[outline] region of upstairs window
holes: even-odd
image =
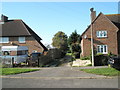
[[[0,37],[0,43],[9,43],[9,37]]]
[[[107,31],[98,31],[97,30],[96,35],[98,38],[102,38],[107,37]]]
[[[107,47],[108,49],[107,45],[97,45],[97,53],[107,54],[108,52],[107,51]]]
[[[25,43],[25,37],[19,37],[19,43]]]

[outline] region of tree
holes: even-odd
[[[60,31],[58,32],[54,35],[54,36],[52,40],[52,45],[57,48],[60,49],[61,49],[62,52],[66,53],[66,52],[68,48],[67,40],[67,36],[64,32]]]
[[[81,50],[80,44],[81,40],[81,36],[78,34],[77,33],[76,29],[73,33],[72,31],[72,34],[69,36],[68,41],[69,48],[72,54],[77,58],[81,57],[80,56]]]
[[[72,31],[72,34],[69,36],[68,41],[68,45],[70,45],[74,43],[75,44],[76,43],[80,43],[81,41],[81,36],[78,34],[77,33],[76,29],[73,33]]]

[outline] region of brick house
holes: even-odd
[[[91,19],[93,34],[93,43],[94,53],[98,53],[107,54],[111,52],[111,53],[116,55],[120,55],[120,14],[114,14],[104,15],[103,13],[99,13],[98,17],[97,15],[96,17],[96,11],[92,11],[91,14]],[[82,33],[81,47],[82,51],[81,56],[89,56],[91,53],[91,25],[89,25],[87,29]]]
[[[3,15],[1,16],[0,27],[1,27],[0,32],[1,32],[0,39],[0,44],[2,44],[2,46],[27,46],[29,50],[28,49],[29,54],[33,52],[39,52],[43,53],[43,52],[47,51],[47,49],[41,42],[42,39],[26,24],[21,20],[8,20],[8,17]]]

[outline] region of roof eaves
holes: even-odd
[[[38,42],[44,49],[44,51],[48,51],[48,50],[39,40]]]
[[[90,27],[91,26],[90,24],[84,32],[83,32],[81,36],[85,35],[84,34],[85,32],[86,34],[86,32]]]
[[[21,22],[24,28],[26,29],[27,33],[29,33],[29,35],[31,35],[27,28],[26,27],[23,21],[19,19]]]
[[[106,14],[105,16],[111,23],[112,24],[116,27],[118,28],[117,32],[119,29],[119,27],[114,23],[116,22],[112,21],[108,18],[107,18]]]
[[[30,34],[32,36],[37,40],[42,40],[30,27],[22,21],[27,30]]]
[[[104,16],[113,16],[118,15],[116,16],[120,15],[120,14],[107,14]]]

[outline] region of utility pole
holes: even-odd
[[[93,19],[92,15],[93,11],[94,8],[92,8],[90,9],[91,13],[91,44],[92,56],[92,65],[94,68],[94,53],[93,40],[93,22],[92,24],[93,20],[92,17]]]

